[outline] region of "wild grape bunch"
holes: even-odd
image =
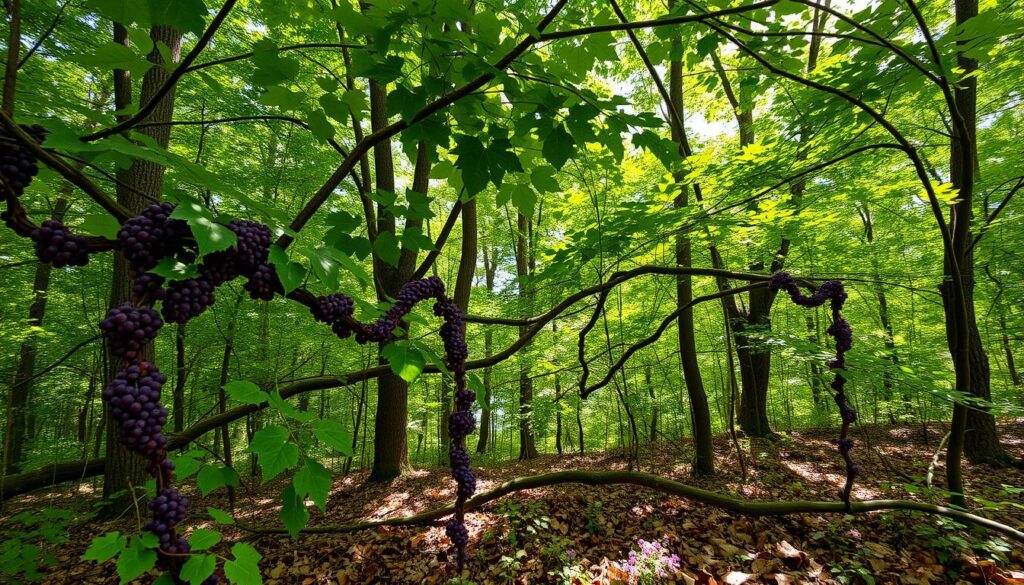
[[[239,270],[233,254],[230,250],[209,254],[203,257],[199,270],[200,276],[213,287],[216,288],[225,283],[235,279],[239,276]]]
[[[68,266],[85,266],[88,262],[89,258],[86,239],[82,236],[74,234],[58,220],[47,220],[39,227],[32,231],[31,238],[34,242],[36,255],[40,262],[50,263],[57,268]]]
[[[354,304],[352,299],[346,295],[339,293],[318,297],[315,305],[312,310],[313,315],[316,320],[330,325],[334,333],[340,338],[348,338],[352,333],[352,329],[347,321],[354,311]]]
[[[411,281],[405,284],[400,290],[393,305],[376,321],[356,333],[356,339],[359,343],[387,341],[392,338],[393,331],[400,325],[401,321],[412,309],[419,302],[425,300],[442,296],[445,290],[443,282],[437,277],[429,277],[429,278]]]
[[[135,278],[133,282],[132,291],[135,298],[141,299],[151,295],[153,299],[160,300],[165,299],[166,292],[163,286],[166,278],[152,273],[143,273]]]
[[[162,433],[163,426],[167,421],[168,412],[160,403],[161,389],[167,378],[151,363],[143,361],[130,365],[116,375],[103,391],[102,398],[111,406],[110,413],[121,428],[122,442],[130,449],[147,458],[161,457],[168,441]]]
[[[850,498],[855,477],[860,473],[860,467],[854,464],[850,453],[854,445],[854,440],[848,436],[850,425],[857,420],[857,412],[850,404],[845,393],[846,378],[840,372],[846,368],[845,355],[853,346],[853,331],[849,323],[840,313],[848,296],[841,281],[831,280],[824,282],[810,295],[804,295],[795,279],[787,273],[782,272],[774,274],[768,286],[774,291],[784,290],[794,303],[804,307],[815,307],[823,305],[827,301],[831,301],[832,323],[826,332],[834,339],[836,354],[827,364],[836,372],[831,384],[834,394],[834,399],[840,412],[842,424],[838,441],[838,449],[844,461],[846,469],[846,481],[839,495],[849,509],[851,503]]]
[[[140,214],[125,221],[117,235],[118,243],[133,272],[140,275],[155,267],[160,259],[171,255],[184,248],[186,241],[192,235],[186,221],[169,218],[176,207],[171,203],[150,204]]]
[[[156,336],[163,323],[158,313],[154,309],[137,307],[129,303],[125,303],[118,307],[111,308],[108,312],[106,318],[99,323],[99,327],[108,340],[111,353],[129,362],[135,361],[144,347],[150,343]]]
[[[273,269],[270,265],[264,263],[257,266],[255,270],[248,276],[247,282],[243,285],[245,290],[249,292],[250,297],[255,300],[262,300],[267,301],[272,300],[275,293],[283,293],[283,288]]]
[[[182,324],[201,314],[215,301],[214,292],[214,285],[200,274],[200,277],[171,282],[167,287],[162,307],[161,313],[166,321]]]
[[[10,136],[0,136],[0,175],[7,186],[13,193],[15,197],[20,197],[24,191],[38,173],[38,160],[34,153]],[[43,144],[48,130],[39,125],[20,125],[21,129],[27,133],[36,143]]]
[[[250,274],[267,261],[272,235],[270,230],[267,226],[257,222],[237,219],[230,222],[227,227],[236,234],[237,242],[230,250],[239,272],[246,275]]]

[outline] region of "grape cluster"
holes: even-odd
[[[349,320],[354,311],[354,304],[352,299],[346,295],[339,293],[318,297],[312,311],[315,320],[328,324],[332,327],[332,331],[340,338],[347,338],[353,333]]]
[[[254,271],[249,276],[247,282],[243,285],[245,290],[249,292],[250,297],[255,300],[262,300],[267,301],[272,300],[275,293],[283,293],[283,287],[276,275],[273,269],[270,265],[264,263],[258,265]]]
[[[161,389],[167,378],[153,364],[144,361],[131,364],[115,376],[104,390],[102,396],[111,406],[110,413],[121,427],[122,441],[128,448],[148,458],[162,458],[167,441],[166,437],[162,434],[162,429],[167,420],[167,410],[160,403]]]
[[[237,244],[231,248],[232,256],[242,274],[250,274],[267,261],[272,234],[267,226],[254,221],[240,220],[232,220],[227,227],[236,234]]]
[[[149,204],[140,214],[125,221],[118,233],[117,237],[120,249],[128,261],[132,270],[139,276],[156,266],[161,258],[172,255],[184,247],[185,240],[191,235],[188,225],[185,221],[169,218],[176,207],[171,203]]]
[[[203,312],[214,303],[214,287],[211,282],[201,275],[200,277],[171,282],[168,286],[163,300],[162,315],[168,321],[181,324],[186,323]]]
[[[174,487],[166,487],[159,490],[154,498],[149,501],[148,506],[153,515],[152,519],[144,528],[154,533],[160,540],[160,548],[169,553],[177,553],[188,552],[189,548],[187,541],[180,538],[176,538],[174,528],[184,519],[189,500],[181,495]]]
[[[15,197],[20,197],[24,191],[38,173],[38,161],[35,155],[12,137],[2,136],[0,140],[0,175]],[[27,133],[36,143],[42,144],[48,131],[40,125],[20,125],[21,129]]]
[[[456,550],[459,570],[465,561],[469,534],[464,522],[464,507],[466,500],[475,493],[477,479],[470,466],[470,456],[465,447],[465,438],[477,428],[472,406],[477,395],[466,387],[466,363],[468,348],[465,337],[465,321],[457,305],[445,295],[445,284],[437,276],[406,283],[400,290],[393,305],[375,322],[363,326],[352,318],[354,307],[352,299],[344,294],[335,294],[318,297],[310,309],[315,319],[331,326],[335,334],[343,338],[355,333],[357,343],[384,342],[392,339],[394,330],[417,303],[431,298],[436,299],[433,309],[434,314],[444,319],[439,331],[445,350],[445,363],[455,379],[455,405],[448,421],[451,440],[449,455],[452,476],[456,483],[455,513],[446,525],[446,533]]]
[[[107,317],[99,323],[99,327],[109,341],[109,347],[112,354],[130,362],[135,361],[144,347],[155,338],[163,323],[156,311],[149,308],[139,308],[128,302],[118,307],[111,308],[107,313]]]
[[[34,242],[36,255],[40,262],[51,263],[54,267],[61,268],[67,266],[85,266],[89,261],[86,239],[82,236],[73,234],[59,220],[47,220],[39,227],[32,231],[31,238]]]
[[[836,372],[831,384],[834,394],[834,398],[840,413],[842,424],[838,441],[838,449],[845,463],[846,469],[846,481],[839,495],[849,509],[851,504],[850,499],[854,480],[861,470],[853,461],[850,453],[854,445],[854,440],[848,436],[850,425],[857,420],[856,410],[851,406],[845,393],[846,378],[840,372],[846,368],[845,355],[853,346],[853,331],[849,323],[841,314],[841,310],[848,296],[841,281],[831,280],[824,282],[809,295],[803,294],[796,280],[789,274],[781,272],[772,276],[769,286],[772,291],[785,291],[795,304],[805,307],[815,307],[823,305],[827,301],[831,301],[832,323],[826,332],[834,339],[836,356],[827,363]]]

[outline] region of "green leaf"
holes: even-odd
[[[574,151],[575,141],[562,124],[558,124],[545,136],[542,151],[544,157],[555,169],[560,170],[572,155]]]
[[[486,186],[490,177],[489,170],[486,159],[484,145],[477,137],[461,134],[455,136],[456,146],[451,152],[457,156],[455,166],[461,173],[464,184],[469,195],[474,195],[482,191]]]
[[[258,405],[269,400],[269,395],[258,387],[255,383],[245,380],[235,380],[224,385],[225,392],[234,400],[241,403]]]
[[[306,277],[306,269],[300,264],[290,260],[284,250],[275,244],[271,246],[269,253],[269,262],[275,267],[275,271],[283,287],[286,294],[291,292],[300,286]]]
[[[264,38],[254,44],[252,62],[257,68],[253,75],[254,84],[264,87],[268,87],[294,79],[300,68],[299,62],[294,59],[280,57],[277,45],[269,39]]]
[[[177,480],[182,480],[187,479],[196,473],[202,465],[200,461],[195,458],[195,452],[191,451],[176,457],[170,455],[169,459],[174,463],[174,474]]]
[[[170,217],[176,219],[183,219],[188,223],[198,246],[200,255],[206,255],[211,253],[228,249],[237,243],[237,237],[230,229],[214,221],[210,212],[206,207],[196,200],[190,198],[179,201]]]
[[[121,44],[113,42],[109,42],[100,46],[90,54],[72,53],[70,57],[71,60],[87,67],[102,69],[117,69],[129,71],[133,76],[143,76],[154,64],[136,53],[131,49]]]
[[[127,25],[138,23],[142,25],[151,24],[148,3],[135,0],[88,0],[84,5],[112,21]]]
[[[229,582],[235,585],[262,585],[263,581],[257,564],[262,557],[252,546],[245,543],[239,542],[232,547],[232,554],[235,558],[224,563],[224,572]]]
[[[384,347],[380,354],[387,359],[393,372],[407,382],[411,383],[419,376],[425,365],[425,358],[418,350],[404,343],[398,342],[394,342]]]
[[[309,520],[310,514],[305,504],[304,498],[298,494],[294,484],[290,484],[281,495],[281,499],[283,504],[279,516],[289,533],[294,539]]]
[[[294,466],[298,463],[298,447],[294,444],[289,442],[289,432],[286,428],[276,425],[270,425],[256,432],[248,447],[249,451],[258,455],[260,465],[263,470],[263,483],[269,481],[285,470]]]
[[[157,266],[153,267],[149,272],[163,277],[168,280],[184,280],[196,277],[199,273],[198,266],[183,263],[171,257],[164,257],[159,260]]]
[[[525,215],[528,217],[532,216],[537,200],[537,195],[528,184],[513,185],[510,195],[512,204]]]
[[[317,414],[313,412],[307,412],[301,411],[292,404],[281,397],[280,393],[275,389],[270,395],[269,401],[270,406],[286,417],[303,422],[308,422],[317,418]]]
[[[239,485],[239,478],[237,472],[227,467],[210,465],[202,468],[197,477],[197,483],[201,493],[205,496],[211,492],[221,487],[227,486],[236,487]]]
[[[149,571],[155,566],[157,555],[156,551],[144,547],[140,538],[133,538],[129,546],[122,551],[117,561],[117,571],[121,584],[127,583]]]
[[[199,585],[215,571],[216,567],[216,556],[207,554],[200,554],[196,555],[192,555],[184,564],[181,569],[180,578],[186,581],[191,585]]]
[[[201,551],[206,550],[220,542],[223,536],[217,531],[209,529],[204,529],[200,528],[192,531],[188,540],[192,551]]]
[[[318,462],[307,458],[301,470],[294,475],[293,482],[297,493],[302,497],[308,496],[322,512],[326,511],[327,498],[332,484],[332,480],[330,472]]]
[[[534,169],[531,174],[531,182],[538,192],[560,192],[561,188],[554,176],[557,171],[552,167],[546,166],[540,166]]]
[[[378,233],[377,237],[373,244],[373,250],[375,255],[387,264],[397,268],[401,254],[398,238],[391,232],[387,231],[383,231]]]
[[[298,109],[305,97],[304,93],[290,90],[280,85],[275,85],[267,88],[265,92],[261,94],[258,101],[265,106],[276,107],[284,111],[292,111]]]
[[[346,456],[352,456],[352,437],[348,430],[339,422],[331,419],[325,419],[317,422],[314,428],[314,435],[322,442],[328,446]]]
[[[82,557],[83,560],[89,560],[102,563],[111,559],[125,549],[127,542],[127,538],[118,532],[110,532],[103,536],[94,538]]]
[[[115,240],[120,229],[120,224],[117,219],[108,214],[86,214],[80,226],[81,231],[91,234],[104,237]]]
[[[208,507],[207,512],[213,519],[217,523],[228,525],[233,525],[235,522],[233,516],[229,513],[214,507]]]
[[[407,227],[403,232],[401,237],[402,245],[406,248],[411,250],[426,251],[434,250],[434,242],[423,233],[421,229],[414,227]]]

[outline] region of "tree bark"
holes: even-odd
[[[519,374],[519,435],[520,441],[519,460],[526,460],[538,457],[533,426],[533,381],[529,374],[529,367],[524,361],[520,359]],[[517,230],[513,235],[515,243],[515,255],[517,276],[519,280],[518,288],[520,300],[526,314],[530,314],[530,309],[532,305],[532,292],[527,281],[530,275],[528,253],[528,233],[530,229],[530,220],[522,212],[517,212]],[[522,324],[519,328],[519,334],[522,339],[527,333],[528,326]]]
[[[37,348],[37,339],[33,332],[21,343],[14,378],[8,390],[7,403],[7,425],[4,437],[3,467],[5,475],[19,472],[23,461],[27,435],[27,419],[30,408],[29,404],[33,387]],[[28,312],[27,326],[33,329],[42,327],[46,311],[52,266],[48,263],[37,262],[33,282],[33,300]],[[51,218],[58,221],[62,220],[69,206],[67,199],[60,197],[56,200]]]
[[[677,322],[679,352],[683,376],[690,405],[694,450],[693,473],[698,476],[705,476],[714,474],[714,459],[710,410],[697,356],[693,312],[691,307],[680,312]],[[682,125],[684,108],[682,60],[675,60],[670,63],[670,105],[679,126],[673,125],[673,138],[679,145],[680,154],[685,157],[690,153]],[[684,232],[676,235],[675,250],[675,259],[677,266],[692,267],[692,251],[690,238]],[[677,308],[685,306],[693,301],[692,277],[688,275],[678,275],[676,281],[676,296]],[[675,177],[680,190],[674,201],[675,208],[686,208],[689,204],[690,186],[686,183],[685,172],[678,172]],[[652,421],[652,441],[657,427],[657,410]],[[674,45],[681,46],[681,36],[672,40]]]
[[[977,77],[972,74],[977,68],[977,61],[958,52],[958,67],[963,71],[954,91],[954,100],[967,135],[962,137],[957,124],[953,124],[950,153],[950,179],[959,196],[949,211],[953,250],[944,250],[946,275],[958,266],[963,285],[963,291],[956,291],[954,282],[946,279],[941,286],[949,350],[955,357],[962,343],[967,343],[969,356],[967,361],[954,359],[954,368],[957,374],[957,389],[985,401],[991,400],[989,360],[983,346],[974,306],[975,272],[972,243],[973,200],[975,188],[976,153]],[[958,405],[960,412],[954,412],[955,416],[965,416],[966,426],[963,437],[951,435],[947,452],[951,459],[957,459],[957,452],[961,447],[971,462],[1002,466],[1010,464],[1010,458],[1000,445],[993,416],[985,406],[973,405],[968,408]],[[959,26],[978,14],[978,0],[955,0],[955,21]],[[947,465],[948,472],[959,473],[957,465]],[[960,317],[960,311],[966,311],[966,324]]]
[[[476,452],[481,454],[486,452],[490,440],[492,421],[491,405],[492,395],[492,368],[486,367],[483,374],[484,395],[482,399],[482,409],[480,427]],[[497,268],[497,263],[488,254],[488,250],[485,246],[483,254],[485,285],[489,293],[493,293]],[[484,332],[484,346],[485,358],[491,356],[493,349],[493,328],[487,327]]]
[[[120,429],[115,418],[107,414],[106,464],[103,497],[109,499],[115,494],[126,494],[114,499],[113,505],[108,508],[109,514],[118,515],[125,507],[133,505],[133,488],[142,486],[146,478],[146,462],[121,444]],[[163,185],[164,167],[154,162],[136,159],[128,170],[118,172],[119,183],[116,190],[117,202],[132,212],[138,212],[152,201],[161,199]],[[131,299],[131,277],[127,262],[121,254],[114,256],[110,303],[111,308],[118,306]],[[149,69],[143,79],[139,103],[148,103],[170,75],[158,50],[154,48],[148,58],[157,65]],[[180,59],[182,34],[170,27],[161,25],[152,27],[151,37],[154,42],[166,45],[174,63]],[[114,71],[115,107],[120,111],[131,104],[131,79],[126,71]],[[174,92],[173,88],[160,101],[144,121],[157,123],[170,121],[173,117]],[[157,125],[136,129],[166,149],[169,142],[171,125]],[[106,380],[111,379],[127,364],[111,356]],[[115,24],[115,41],[127,44],[127,34],[123,27]],[[151,360],[153,351],[151,343],[140,359]]]

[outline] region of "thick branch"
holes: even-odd
[[[660,493],[669,494],[739,514],[751,516],[783,516],[797,514],[866,514],[872,512],[906,510],[947,517],[963,523],[990,529],[1024,544],[1024,532],[991,519],[946,507],[908,500],[870,500],[852,503],[849,511],[842,501],[753,501],[741,499],[681,483],[674,480],[647,473],[624,471],[593,471],[571,470],[516,478],[508,481],[493,489],[476,495],[465,503],[465,511],[478,509],[490,502],[516,492],[570,483],[597,486],[624,484],[644,487]],[[312,527],[301,531],[305,533],[339,533],[352,532],[384,526],[403,526],[423,524],[440,519],[453,513],[455,506],[450,505],[409,516],[337,526]],[[263,534],[272,533],[286,533],[284,529],[254,529],[239,525],[244,529]]]
[[[302,49],[319,48],[362,48],[364,45],[344,43],[305,43],[300,44],[284,46],[276,48],[278,53]],[[185,72],[192,72],[214,66],[233,62],[250,58],[254,55],[253,51],[248,52],[202,63],[193,65],[187,68]]]

